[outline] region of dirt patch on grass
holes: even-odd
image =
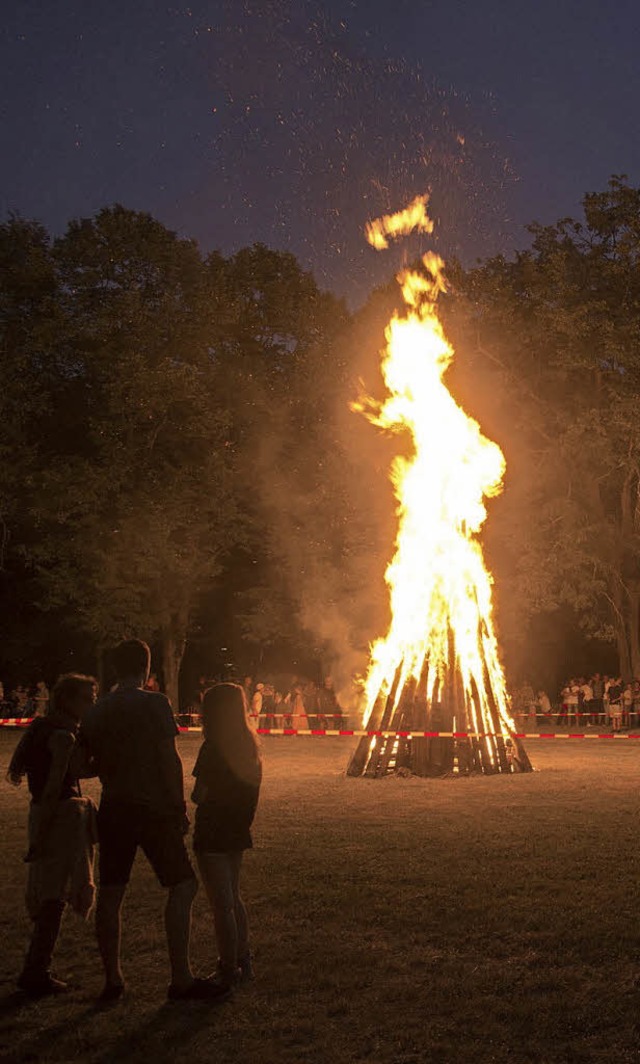
[[[640,1058],[636,980],[640,925],[637,916],[640,863],[638,849],[640,742],[528,743],[537,772],[527,776],[439,780],[345,778],[350,739],[264,739],[265,783],[255,830],[256,847],[246,861],[245,893],[250,909],[258,979],[224,1006],[167,1006],[164,1001],[168,977],[162,922],[163,894],[142,858],[137,861],[127,903],[123,949],[130,994],[120,1006],[102,1014],[92,1007],[102,981],[91,929],[68,915],[58,951],[57,970],[77,987],[68,998],[21,1007],[11,993],[28,932],[23,903],[26,797],[0,783],[0,826],[4,872],[0,897],[3,950],[0,1014],[2,1061],[169,1061],[183,1054],[192,1062],[270,1064],[276,1062],[410,1064],[426,1062],[637,1062]],[[196,968],[208,972],[216,961],[211,922],[201,893],[195,905],[193,951]],[[200,740],[191,734],[179,740],[186,771],[190,772]],[[3,777],[16,737],[0,732],[0,771]]]

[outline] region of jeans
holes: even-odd
[[[249,951],[247,913],[239,891],[239,878],[242,861],[243,851],[215,854],[197,853],[198,866],[213,915],[216,938],[219,954],[219,969],[222,977],[232,980],[239,966],[246,961]]]

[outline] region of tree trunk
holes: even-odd
[[[634,587],[629,592],[629,634],[630,670],[629,679],[640,677],[640,588]]]
[[[179,688],[180,670],[186,644],[187,622],[186,617],[173,615],[170,624],[161,632],[162,664],[165,692],[176,714],[180,713]]]
[[[619,664],[619,675],[627,682],[631,676],[631,661],[628,640],[623,619],[618,617],[615,622]]]
[[[624,594],[620,578],[615,578],[611,591],[612,619],[615,632],[618,652],[619,674],[626,681],[631,675],[631,661],[629,647],[627,618],[625,609]]]

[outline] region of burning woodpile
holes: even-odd
[[[409,447],[395,457],[390,474],[397,501],[398,529],[394,554],[385,574],[390,593],[391,623],[386,636],[374,642],[364,683],[364,726],[370,731],[394,733],[362,738],[348,773],[378,776],[403,769],[427,776],[453,771],[495,773],[532,769],[524,750],[516,739],[492,618],[492,580],[484,561],[478,533],[486,517],[485,499],[501,492],[505,461],[499,446],[482,435],[479,425],[458,406],[443,380],[454,355],[436,312],[437,295],[447,290],[442,259],[430,252],[423,256],[420,269],[402,271],[398,277],[405,304],[404,314],[394,315],[387,329],[382,371],[388,395],[381,404],[367,398],[353,405],[376,425],[409,439]],[[414,230],[432,232],[426,196],[418,198],[404,211],[378,219],[367,226],[367,240],[378,249]],[[415,737],[412,732],[448,733]]]

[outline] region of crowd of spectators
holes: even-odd
[[[274,681],[267,679],[255,681],[252,676],[245,676],[242,685],[246,697],[251,723],[256,728],[316,729],[340,729],[346,727],[346,718],[337,698],[331,677],[326,677],[320,685],[311,680],[293,676]],[[205,692],[212,682],[201,676],[195,698],[188,712],[189,723],[195,723],[199,715],[199,708]]]
[[[10,690],[6,691],[3,682],[0,680],[0,718],[9,719],[28,719],[38,716],[44,716],[47,711],[50,694],[48,686],[44,680],[40,680],[35,683],[27,684],[20,683]],[[160,687],[156,674],[152,673],[147,681],[146,690],[159,691]]]
[[[20,683],[10,690],[5,690],[4,684],[0,680],[0,717],[17,719],[30,718],[37,716],[42,716],[46,713],[49,702],[49,690],[44,680],[40,680],[35,683],[26,684]]]
[[[605,726],[613,732],[640,727],[640,678],[625,683],[619,676],[609,676],[596,673],[590,677],[570,677],[553,702],[545,690],[535,690],[527,680],[512,695],[512,713],[518,725],[524,728],[556,726]],[[243,684],[252,725],[257,728],[314,729],[345,729],[349,724],[335,692],[332,679],[328,677],[319,685],[311,680],[295,677],[274,682],[266,678],[255,682],[252,676],[245,676]],[[49,702],[49,690],[44,679],[30,684],[19,683],[8,692],[0,680],[0,718],[25,719],[46,714]],[[181,723],[199,724],[200,707],[204,694],[214,681],[202,676],[199,680],[196,693],[188,710],[181,718]],[[160,691],[160,685],[156,674],[152,673],[147,683],[147,690]]]
[[[567,680],[554,704],[544,690],[535,691],[527,681],[514,693],[512,706],[515,720],[525,725],[553,724],[558,725],[605,726],[613,732],[639,727],[640,719],[640,680],[635,679],[626,683],[620,676],[609,676],[596,673],[590,677],[572,677]]]

